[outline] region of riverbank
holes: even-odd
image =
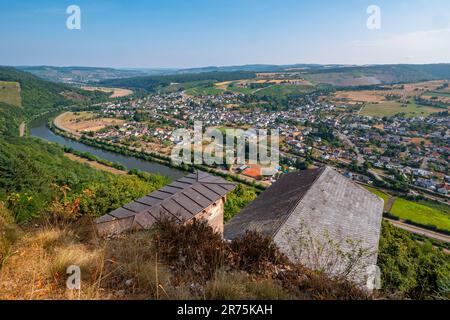
[[[121,125],[124,123],[124,120],[109,118],[97,118],[93,112],[84,111],[80,112],[74,112],[68,111],[59,115],[53,120],[53,124],[59,129],[63,131],[68,132],[78,138],[82,137],[83,134],[90,132],[96,132],[108,126]]]
[[[92,147],[82,143],[75,139],[71,139],[64,134],[57,134],[50,129],[52,120],[50,120],[61,112],[43,115],[42,117],[33,120],[27,127],[30,137],[38,138],[48,142],[57,144],[63,147],[67,151],[81,156],[77,153],[89,154],[113,164],[122,165],[122,170],[135,170],[152,173],[157,173],[173,180],[183,177],[186,173],[155,162],[147,161],[129,156],[124,155],[111,151],[106,151],[103,149]],[[87,159],[95,160],[90,157]]]
[[[84,158],[71,153],[65,152],[64,155],[71,160],[74,161],[85,164],[95,169],[119,175],[124,175],[128,174],[128,172],[123,170],[120,170],[110,166],[100,163],[96,161],[90,160]]]
[[[19,135],[20,137],[24,137],[25,134],[26,124],[25,122],[22,122],[19,127]]]
[[[180,165],[174,164],[169,156],[157,153],[140,150],[131,147],[127,147],[105,141],[101,141],[82,135],[81,136],[75,135],[64,129],[64,127],[54,121],[57,117],[55,119],[49,120],[47,124],[49,129],[55,134],[81,143],[88,146],[98,148],[110,152],[151,162],[154,162],[179,171],[191,172],[193,168],[217,175],[248,186],[253,187],[259,190],[265,190],[267,186],[239,176],[235,174],[228,173],[223,170],[212,168],[202,165],[194,165],[190,166],[186,165]]]

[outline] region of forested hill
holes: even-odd
[[[66,106],[78,104],[85,104],[106,99],[107,94],[99,92],[89,92],[63,84],[59,84],[43,80],[29,73],[25,72],[9,67],[0,67],[0,133],[7,134],[18,135],[18,126],[23,120],[31,118],[43,112],[49,111]],[[10,99],[5,99],[14,95],[18,96],[19,103],[15,104],[11,103]],[[8,87],[2,85],[2,83],[14,83],[17,85]]]
[[[211,72],[197,73],[181,74],[166,76],[154,76],[138,77],[119,79],[101,81],[99,85],[110,87],[118,87],[144,89],[148,91],[155,91],[157,88],[169,85],[172,83],[182,83],[198,81],[215,81],[219,82],[230,81],[245,79],[251,79],[256,78],[256,73],[245,71],[237,71],[233,72]]]
[[[384,65],[362,66],[356,66],[342,67],[342,66],[327,68],[316,69],[310,72],[311,75],[330,74],[353,75],[357,77],[373,77],[377,79],[382,83],[391,83],[414,82],[434,80],[446,80],[450,79],[450,64],[436,64],[414,65],[401,64],[397,65]]]
[[[23,221],[49,213],[51,205],[59,206],[64,193],[70,203],[76,200],[78,204],[79,214],[86,213],[94,215],[101,215],[166,184],[167,180],[160,176],[143,173],[140,177],[133,175],[119,176],[96,170],[68,159],[65,155],[62,147],[29,137],[19,138],[19,126],[22,121],[30,120],[33,116],[65,106],[80,104],[88,104],[107,97],[106,94],[88,92],[68,86],[44,81],[30,74],[11,68],[0,67],[0,208],[7,208],[16,221]],[[96,196],[88,196],[83,192],[87,190],[97,192]],[[2,230],[0,230],[0,263],[2,254],[1,250]],[[18,99],[10,99],[14,94]],[[2,102],[2,99],[11,103]]]
[[[0,67],[0,81],[15,82],[20,85],[20,94],[22,102],[22,108],[25,116],[31,116],[53,108],[91,101],[92,100],[104,98],[106,95],[99,92],[90,92],[62,84],[55,83],[43,80],[29,73],[10,67]]]
[[[320,83],[333,85],[337,87],[346,86],[341,83],[356,83],[350,86],[358,86],[361,82],[375,85],[418,82],[423,81],[450,79],[450,64],[400,65],[382,65],[352,66],[334,65],[328,66],[304,65],[303,68],[290,68],[287,66],[277,66],[279,67],[259,65],[256,71],[254,66],[228,67],[211,67],[195,69],[188,69],[181,71],[177,74],[161,76],[146,76],[118,79],[105,80],[100,82],[101,85],[109,87],[119,87],[135,89],[143,89],[151,92],[168,85],[172,83],[181,83],[201,81],[217,82],[230,81],[245,79],[251,79],[256,77],[256,72],[262,73],[273,73],[273,72],[286,74],[293,73],[301,73],[301,77]]]

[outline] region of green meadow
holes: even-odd
[[[429,225],[434,226],[442,230],[450,231],[450,212],[446,212],[434,207],[420,203],[414,202],[400,198],[396,199],[392,208],[391,213],[396,216],[403,220],[409,220],[413,222],[425,225]]]
[[[385,203],[385,211],[390,213],[392,215],[397,217],[402,220],[408,220],[412,222],[426,226],[432,226],[442,230],[450,231],[450,206],[443,204],[424,200],[416,202],[401,198],[395,198],[391,209],[387,207],[388,203],[392,196],[382,191],[375,188],[366,186],[365,188],[369,191],[383,199]]]
[[[384,101],[379,103],[372,103],[366,104],[362,111],[361,110],[361,115],[375,117],[388,117],[393,116],[400,113],[403,113],[410,117],[417,116],[427,116],[434,113],[442,112],[442,109],[427,106],[423,106],[419,105],[414,101],[412,101],[405,106],[398,102],[394,101]]]

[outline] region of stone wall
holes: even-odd
[[[214,231],[222,235],[223,237],[224,225],[224,205],[226,201],[226,197],[225,196],[208,207],[201,213],[196,216],[197,219],[203,219],[207,221],[210,226],[214,229]]]
[[[97,231],[99,235],[103,237],[115,235],[128,231],[133,231],[145,229],[150,229],[156,220],[152,218],[151,221],[147,221],[150,216],[147,214],[136,214],[136,215],[120,219],[112,219],[111,217],[101,218],[97,220]],[[201,213],[197,214],[194,218],[201,220],[203,219],[207,221],[210,226],[217,232],[223,236],[224,222],[223,224],[224,214],[224,205],[227,197],[223,197],[204,209]],[[147,217],[146,221],[142,221],[142,217]],[[192,220],[188,220],[187,223]]]

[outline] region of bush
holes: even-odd
[[[261,235],[255,232],[248,232],[241,238],[236,238],[231,244],[231,249],[235,255],[234,256],[235,259],[234,264],[237,269],[252,273],[257,273],[271,265],[283,265],[288,263],[287,257],[279,251],[277,247],[269,237]]]
[[[332,279],[327,276],[308,269],[299,264],[290,262],[278,249],[270,238],[254,233],[248,233],[243,237],[230,243],[225,242],[205,221],[195,221],[189,224],[182,225],[170,220],[160,221],[157,234],[155,238],[159,255],[167,264],[173,275],[173,284],[178,287],[189,286],[192,294],[209,298],[223,299],[282,298],[291,297],[305,299],[368,299],[370,296],[347,281],[339,279]]]
[[[164,258],[174,272],[176,282],[190,279],[195,282],[204,283],[212,278],[217,270],[224,266],[228,253],[227,245],[222,239],[220,235],[214,232],[212,228],[204,221],[195,220],[190,224],[184,225],[176,223],[171,220],[163,220],[158,225],[158,234],[156,238],[157,247],[159,255]]]

